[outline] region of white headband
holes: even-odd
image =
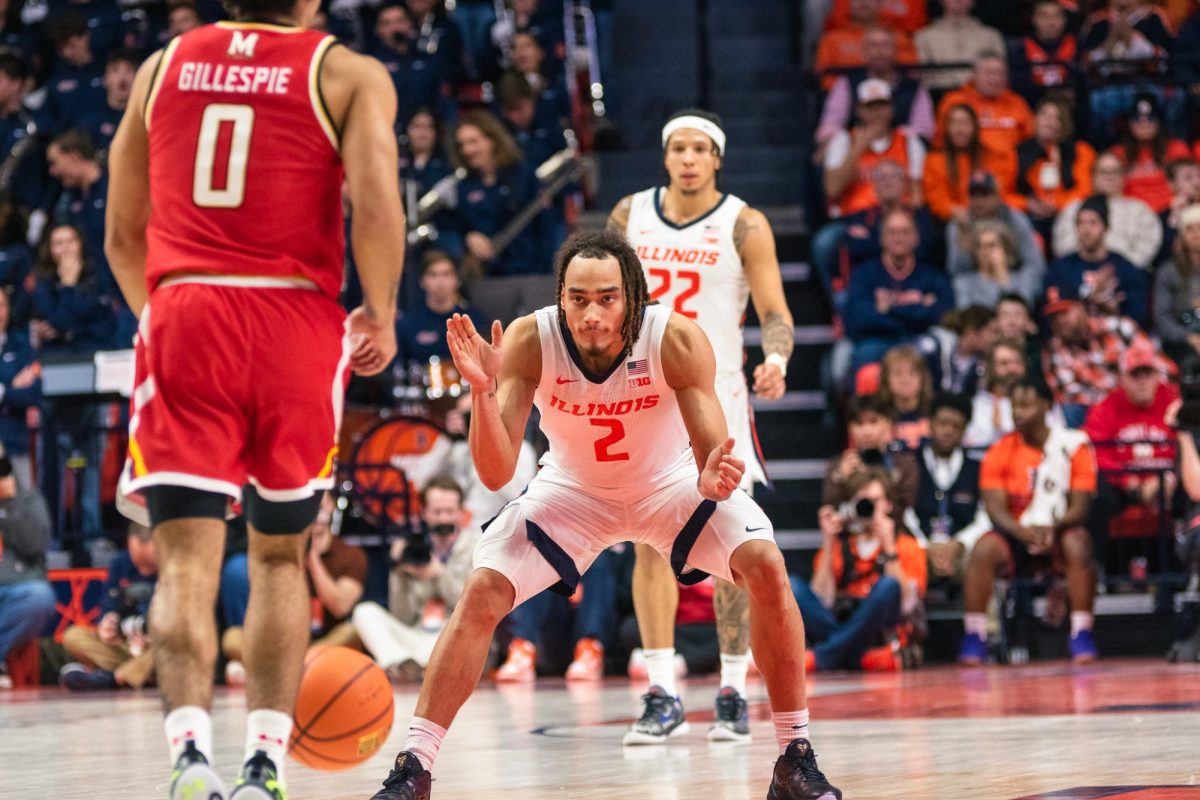
[[[725,155],[726,136],[721,128],[709,120],[696,116],[683,116],[670,120],[662,129],[662,147],[666,147],[671,135],[681,129],[693,129],[698,130],[710,137],[714,142],[720,155]]]

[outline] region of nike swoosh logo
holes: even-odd
[[[748,526],[745,529],[746,532],[756,532],[761,531],[767,528],[763,527],[752,528]]]
[[[559,385],[576,382],[580,379],[566,379],[561,377],[557,377],[555,382]]]

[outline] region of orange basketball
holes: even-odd
[[[290,741],[290,754],[303,764],[318,769],[332,771],[348,769],[367,760],[384,744],[392,725],[394,712],[392,688],[388,677],[368,656],[345,647],[329,647],[311,655],[306,662],[294,713],[294,726]]]

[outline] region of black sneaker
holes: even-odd
[[[263,750],[258,750],[242,767],[229,800],[286,800],[286,794],[279,780],[276,764]]]
[[[198,751],[193,740],[186,740],[184,751],[178,759],[171,776],[170,795],[171,800],[225,800],[225,791],[221,779],[209,765],[204,755]]]
[[[623,739],[623,745],[651,745],[664,743],[670,737],[686,734],[691,728],[685,718],[680,699],[672,696],[659,686],[652,686],[647,694],[643,695],[644,710],[640,719],[634,723]]]
[[[59,671],[59,684],[71,691],[97,691],[108,690],[117,688],[114,673],[104,670],[89,670],[78,662],[71,662],[64,665]]]
[[[797,739],[791,742],[783,754],[779,756],[774,768],[773,779],[768,792],[768,800],[841,800],[842,792],[830,784],[818,767],[811,745],[807,739]]]
[[[418,757],[413,752],[405,751],[397,755],[394,766],[383,783],[383,787],[370,800],[429,800],[431,789],[431,773],[423,768]]]
[[[725,742],[748,743],[751,739],[748,721],[748,706],[745,700],[736,689],[727,686],[720,689],[715,702],[715,715],[713,723],[708,732],[708,740],[714,742]]]

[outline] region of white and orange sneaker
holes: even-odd
[[[532,642],[519,638],[514,638],[511,642],[505,662],[498,668],[494,676],[494,680],[499,683],[524,683],[533,682],[536,677],[536,648]]]
[[[566,670],[565,676],[568,681],[599,681],[603,679],[604,671],[604,647],[598,640],[591,638],[582,638],[577,642],[573,660]]]

